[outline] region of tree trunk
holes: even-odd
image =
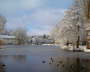
[[[79,31],[80,27],[79,25],[77,26],[78,32],[78,37],[77,41],[76,48],[79,48],[79,42],[80,38],[79,33],[80,29]]]
[[[76,43],[76,48],[79,48],[79,43],[80,37],[78,35],[77,45]]]

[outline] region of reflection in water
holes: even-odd
[[[90,63],[90,59],[80,58],[76,57],[78,58],[66,57],[57,57],[59,58],[54,58],[55,60],[56,61],[51,64],[53,65],[57,68],[58,72],[90,72],[90,65],[89,67]]]
[[[5,64],[1,63],[0,64],[0,72],[6,72],[5,69]]]
[[[0,55],[0,72],[6,72],[6,66],[3,62],[3,59],[5,59],[9,56],[7,55]]]
[[[12,56],[13,60],[14,61],[25,62],[26,60],[26,55],[14,55]]]
[[[9,56],[7,55],[0,55],[0,61],[1,61]]]
[[[13,60],[14,61],[25,62],[26,60],[26,55],[10,55],[12,56],[6,55],[0,55],[0,61],[2,61],[11,57]]]
[[[13,55],[9,56],[11,55],[7,56],[4,55],[0,56],[1,57],[0,64],[1,62],[0,67],[0,72],[56,72],[56,68],[51,67],[48,63],[48,59],[50,59],[48,57],[36,56],[21,55]]]
[[[30,58],[31,56],[22,55],[18,55],[6,56],[2,55],[1,57],[0,55],[0,72],[19,72],[20,69],[20,72],[26,72],[26,71],[30,72],[30,71],[34,72],[38,72],[43,71],[48,72],[48,71],[51,72],[90,72],[90,68],[89,63],[90,65],[90,59],[85,58],[73,57],[51,57],[50,60],[50,64],[49,62],[50,66],[50,71],[49,71],[49,67],[46,62],[45,60],[44,62],[44,59],[42,64],[41,62],[43,58],[41,57],[34,57]],[[55,71],[53,69],[55,68],[55,70],[57,69],[57,71]],[[54,67],[52,67],[53,65]],[[53,71],[51,71],[52,69]]]
[[[26,59],[26,55],[10,55],[12,56],[6,55],[0,55],[0,72],[7,72],[8,70],[9,63],[10,64],[14,64],[12,63],[20,62],[18,63],[22,62],[22,64],[25,63]],[[12,72],[11,70],[10,72]]]

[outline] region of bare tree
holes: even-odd
[[[3,32],[5,29],[5,25],[7,21],[5,17],[1,15],[0,16],[0,32]]]
[[[3,33],[5,29],[5,25],[7,21],[5,17],[1,15],[0,16],[0,34],[2,34]],[[2,42],[4,41],[0,40],[0,45],[4,43]]]
[[[27,33],[26,29],[22,28],[17,28],[14,32],[13,34],[16,36],[17,41],[19,45],[21,44],[25,44],[27,41]]]

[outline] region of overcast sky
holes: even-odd
[[[49,32],[56,23],[58,23],[63,16],[64,15],[64,11],[67,10],[72,3],[72,0],[0,0],[0,13],[6,17],[7,18],[7,22],[6,27],[9,29],[14,29],[18,27],[22,27],[27,28],[28,32],[28,34],[48,34]]]

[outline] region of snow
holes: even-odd
[[[14,36],[4,35],[0,35],[0,38],[17,38]]]
[[[75,50],[81,50],[85,52],[90,52],[90,49],[87,49],[86,46],[79,46],[79,48],[75,48]],[[62,46],[62,49],[69,50],[73,51],[73,47],[71,46],[66,47],[68,46]]]

